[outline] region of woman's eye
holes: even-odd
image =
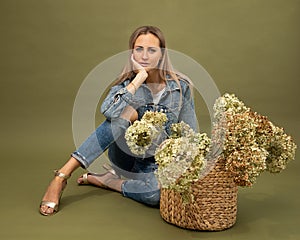
[[[144,50],[140,47],[139,47],[134,50],[138,52],[140,52]]]
[[[151,53],[155,53],[156,51],[156,49],[150,48],[149,51]]]

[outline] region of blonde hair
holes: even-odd
[[[161,30],[158,28],[154,26],[143,26],[138,28],[132,33],[132,34],[129,40],[129,49],[132,50],[137,39],[140,35],[145,34],[151,33],[159,39],[160,46],[162,53],[162,57],[157,68],[159,72],[159,75],[162,80],[168,80],[166,79],[171,78],[178,82],[178,78],[174,71],[173,67],[170,61],[166,47],[166,43],[165,38]],[[135,74],[132,63],[130,60],[131,55],[131,51],[128,57],[128,61],[119,77],[115,83],[116,84],[118,84],[124,81],[124,80],[132,78]]]
[[[116,85],[121,83],[128,79],[132,79],[136,74],[133,69],[133,65],[131,60],[131,56],[134,45],[137,39],[140,35],[145,34],[151,33],[159,39],[161,51],[162,53],[162,57],[157,68],[159,72],[159,77],[164,81],[170,80],[174,80],[177,84],[181,93],[182,93],[182,90],[179,79],[184,80],[188,85],[191,91],[191,97],[193,94],[192,83],[188,77],[184,75],[179,72],[174,70],[168,55],[168,51],[167,51],[165,38],[162,32],[158,27],[152,26],[143,26],[138,28],[134,31],[129,39],[129,49],[131,50],[128,57],[128,61],[120,75],[117,79],[112,85]],[[179,107],[182,103],[182,94],[180,93]]]

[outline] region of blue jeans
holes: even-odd
[[[108,154],[113,167],[118,174],[123,176],[129,179],[122,184],[122,192],[124,196],[154,207],[158,207],[160,198],[160,191],[159,184],[155,175],[154,172],[157,168],[157,164],[155,164],[153,157],[143,159],[136,156],[132,154],[128,154],[129,149],[126,149],[127,145],[121,144],[126,140],[121,136],[118,140],[111,144]]]
[[[119,175],[121,175],[129,179],[124,181],[122,185],[122,189],[123,196],[127,197],[151,206],[159,206],[160,192],[157,179],[154,174],[154,172],[157,168],[153,158],[142,159],[132,154],[128,148],[123,136],[130,123],[123,119],[119,118],[111,121],[106,120],[86,139],[78,149],[71,154],[71,156],[81,163],[82,167],[86,168],[106,150],[109,148],[109,158],[113,167]]]

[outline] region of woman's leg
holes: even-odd
[[[106,120],[87,138],[77,150],[72,153],[72,157],[78,160],[84,168],[88,168],[94,161],[96,159],[114,142],[123,134],[130,124],[129,121],[122,118],[118,118],[111,121]]]
[[[70,176],[75,170],[81,166],[86,168],[98,157],[115,141],[115,137],[118,137],[118,134],[121,134],[124,128],[120,123],[129,124],[123,119],[118,120],[114,120],[119,122],[114,124],[114,133],[112,133],[111,123],[106,120],[97,128],[95,132],[90,135],[76,151],[72,153],[72,156],[62,168],[57,171],[67,176]],[[66,182],[66,180],[60,177],[56,176],[55,177],[50,184],[41,202],[50,202],[58,206],[60,196]],[[54,208],[48,206],[48,204],[41,203],[40,212],[45,215],[51,215],[55,211]],[[119,129],[116,127],[119,126]]]
[[[108,151],[109,158],[115,171],[129,180],[121,181],[118,179],[109,179],[108,180],[109,176],[98,180],[105,184],[110,188],[120,192],[126,197],[130,198],[134,200],[151,206],[158,206],[160,198],[160,187],[156,177],[154,173],[158,166],[154,162],[154,158],[144,159],[140,159],[135,156],[131,154],[126,143],[125,139],[122,137],[115,142],[109,147],[109,153]]]
[[[57,205],[59,204],[59,199],[62,191],[65,186],[66,182],[66,180],[58,176],[55,176],[55,177],[51,182],[48,187],[42,201],[42,203],[40,207],[40,213],[44,215],[49,215],[53,214],[55,210],[54,209],[53,207],[49,207],[47,204],[43,204],[43,202],[49,202],[53,203]],[[66,176],[70,176],[74,170],[76,170],[81,165],[77,160],[72,157],[67,162],[62,168],[57,171],[66,175]]]
[[[145,204],[150,206],[157,207],[159,206],[160,196],[160,186],[158,181],[154,173],[157,168],[156,164],[152,162],[148,162],[143,160],[136,161],[136,163],[133,170],[135,174],[134,179],[126,181],[122,184],[122,192],[124,196]]]
[[[132,176],[136,175],[134,179],[126,180],[116,178],[113,174],[107,173],[101,176],[88,175],[88,182],[96,186],[103,187],[107,187],[113,190],[120,192],[124,196],[153,207],[158,207],[160,199],[160,187],[158,182],[153,172],[135,172],[130,174]],[[154,168],[154,164],[150,163],[147,168]],[[137,170],[141,171],[141,169]]]
[[[145,160],[138,160],[133,156],[129,155],[124,152],[124,149],[119,146],[117,142],[114,142],[109,149],[109,157],[111,161],[113,167],[116,172],[124,177],[130,180],[118,179],[111,174],[105,174],[101,176],[93,175],[88,175],[88,181],[89,183],[99,187],[107,187],[123,194],[123,196],[127,197],[139,202],[143,203],[147,205],[156,207],[159,206],[160,194],[160,187],[155,175],[154,172],[157,168],[157,165],[153,162]],[[80,178],[79,180],[80,182],[84,179]]]
[[[111,128],[112,124],[107,120],[102,123],[90,136],[76,151],[72,153],[72,156],[63,167],[58,170],[58,172],[63,174],[66,176],[70,176],[75,170],[81,166],[86,168],[98,157],[114,142],[116,138],[122,134],[124,130],[130,125],[129,120],[131,120],[134,113],[131,107],[128,107],[126,111],[126,108],[121,116],[122,118],[114,120],[114,129]],[[45,202],[50,202],[58,206],[60,196],[62,191],[66,184],[66,180],[56,175],[49,185],[43,198],[40,208],[40,212],[45,215],[50,215],[54,213],[54,208],[42,203]]]

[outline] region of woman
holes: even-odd
[[[196,119],[191,91],[189,82],[173,72],[167,53],[165,39],[159,28],[151,26],[144,26],[135,30],[128,41],[132,54],[120,77],[112,88],[101,106],[101,111],[106,119],[77,150],[72,153],[71,157],[61,169],[55,171],[55,175],[46,192],[40,205],[40,213],[47,216],[52,215],[58,211],[58,206],[61,194],[67,183],[67,180],[76,169],[80,167],[86,168],[109,147],[109,158],[113,167],[103,174],[86,173],[77,180],[78,184],[89,184],[118,191],[127,197],[151,206],[158,206],[160,193],[159,185],[153,173],[157,168],[153,156],[149,155],[143,158],[131,154],[124,140],[124,133],[133,121],[141,118],[146,111],[164,111],[168,118],[165,128],[167,133],[172,123],[183,121],[189,124],[192,128],[196,129]],[[119,177],[121,175],[126,176],[126,180]]]

